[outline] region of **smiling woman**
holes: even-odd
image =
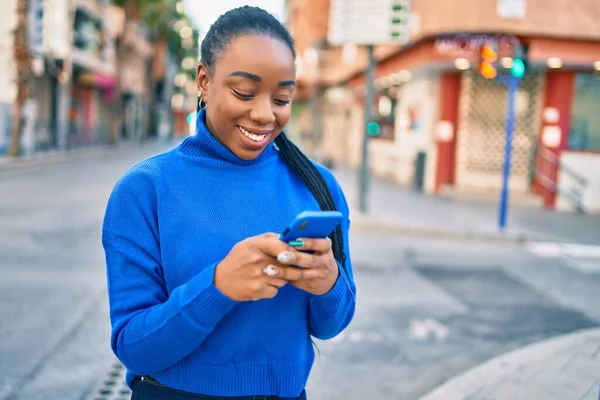
[[[246,6],[226,12],[213,24],[201,46],[202,59],[197,71],[197,85],[205,107],[198,112],[195,135],[184,140],[178,147],[136,164],[119,180],[108,202],[103,230],[103,243],[106,254],[113,350],[128,370],[127,379],[136,400],[168,399],[306,399],[305,387],[315,357],[311,337],[329,340],[347,327],[354,316],[356,291],[348,249],[349,215],[345,197],[335,178],[326,168],[308,159],[282,132],[291,116],[291,102],[295,88],[295,50],[289,33],[279,21],[262,9]],[[300,238],[286,244],[277,235],[300,211],[339,210],[345,217],[329,238]]]
[[[251,31],[245,35],[231,38],[226,51],[222,52],[218,58],[211,57],[210,31],[204,42],[202,63],[198,67],[197,81],[203,100],[207,104],[206,117],[206,124],[215,137],[242,159],[254,159],[271,141],[275,140],[289,120],[291,113],[291,101],[295,86],[295,73],[294,56],[288,45],[279,40],[266,35],[258,35]]]

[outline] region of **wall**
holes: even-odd
[[[600,174],[596,173],[590,173],[590,171],[600,171],[600,154],[596,153],[588,153],[573,151],[563,151],[560,155],[560,164],[581,176],[585,176],[587,180],[585,189],[581,190],[581,186],[574,180],[570,174],[560,171],[558,175],[558,184],[561,191],[569,192],[580,191],[581,201],[584,209],[587,213],[600,214]],[[574,209],[573,203],[566,195],[562,194],[557,196],[556,209],[566,211],[570,211]]]
[[[497,14],[497,6],[498,0],[413,0],[412,9],[418,16],[419,23],[415,32],[415,38],[443,33],[462,32],[508,32],[519,35],[545,36],[584,39],[600,39],[600,3],[596,0],[526,0],[526,14],[524,20],[504,19]]]
[[[565,65],[573,63],[590,68],[600,47],[597,43],[589,42],[585,44],[585,40],[600,40],[600,2],[596,0],[526,0],[526,14],[524,20],[508,19],[503,18],[497,14],[497,0],[412,0],[412,8],[415,17],[410,39],[414,43],[426,38],[461,32],[483,33],[488,32],[503,32],[528,37],[538,37],[532,40],[529,55],[530,59],[543,62],[550,56],[557,56],[565,60]],[[342,47],[333,47],[325,51],[323,70],[320,74],[322,80],[329,84],[349,79],[355,74],[365,69],[367,64],[367,54],[365,48],[359,48],[353,61],[342,61]],[[400,46],[376,46],[375,55],[378,60],[382,60],[398,51]],[[427,53],[419,54],[419,58],[432,62],[444,59],[427,48]],[[304,37],[309,34],[297,28],[294,32],[296,40],[304,46]],[[304,8],[299,10],[298,18],[302,18]],[[404,51],[416,53],[414,48],[409,48]],[[310,29],[310,25],[302,25],[303,29]],[[298,0],[300,4],[309,0]],[[583,40],[577,43],[572,40]]]
[[[14,81],[15,67],[13,63],[13,46],[14,36],[12,32],[16,23],[16,0],[2,0],[3,12],[0,13],[0,71],[3,71],[0,74],[0,103],[12,103],[15,95]]]
[[[393,146],[396,158],[392,173],[397,182],[404,185],[412,185],[415,172],[415,160],[419,152],[426,152],[426,165],[424,186],[426,191],[431,193],[434,189],[436,156],[436,149],[434,137],[434,125],[438,115],[439,76],[435,74],[424,74],[420,76],[416,75],[414,79],[400,87],[396,116],[395,135]]]
[[[426,158],[424,190],[432,194],[435,188],[435,181],[437,150],[434,138],[434,128],[438,113],[439,83],[439,74],[423,74],[415,76],[413,80],[400,87],[396,112],[395,135],[393,140],[383,139],[369,139],[369,166],[374,174],[406,186],[413,185],[415,160],[420,151],[426,152]],[[323,151],[324,155],[337,163],[347,164],[356,169],[361,165],[364,128],[364,109],[359,98],[355,98],[351,91],[344,91],[342,100],[335,104],[329,104],[325,113]]]

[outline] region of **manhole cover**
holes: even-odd
[[[125,381],[126,369],[117,359],[111,365],[106,374],[92,393],[89,400],[130,400],[132,394]]]

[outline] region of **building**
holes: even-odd
[[[108,0],[29,0],[28,37],[32,59],[29,97],[22,111],[21,149],[23,154],[47,150],[61,150],[107,142],[112,128],[109,124],[115,84],[115,68],[114,37],[106,30]],[[4,126],[0,136],[0,154],[4,154],[3,145],[8,141],[10,118],[6,116],[15,95],[11,28],[15,22],[15,0],[9,0],[11,10],[0,17],[1,26],[7,31],[2,40],[0,59],[7,72],[0,80],[0,125]]]
[[[108,0],[77,0],[74,11],[73,26],[72,59],[71,99],[68,115],[68,141],[69,147],[86,146],[110,142],[119,133],[122,121],[113,119],[115,109],[121,105],[117,95],[118,91],[116,75],[116,52],[115,37],[111,35],[108,21],[111,15]]]
[[[8,0],[4,6],[5,12],[0,13],[0,70],[3,72],[0,75],[0,154],[4,154],[8,148],[11,126],[11,116],[12,104],[16,95],[14,82],[16,73],[13,58],[13,44],[14,38],[12,32],[16,24],[16,0]]]
[[[117,135],[123,140],[139,138],[148,131],[151,97],[151,70],[154,45],[150,39],[149,29],[140,21],[133,20],[125,21],[125,12],[123,8],[109,5],[108,10],[107,27],[111,37],[115,38],[120,44],[117,64],[118,72],[117,83],[120,95],[119,103],[122,107],[122,118],[121,123],[117,130]]]
[[[507,87],[495,79],[486,79],[476,69],[482,44],[492,44],[500,53],[499,61],[508,67],[512,61],[514,48],[524,49],[528,66],[516,96],[516,121],[512,151],[510,189],[512,198],[530,199],[534,196],[548,208],[569,209],[581,208],[589,212],[600,212],[600,174],[592,172],[600,170],[600,126],[596,110],[600,108],[600,24],[600,11],[595,0],[583,0],[573,3],[566,0],[502,0],[490,1],[462,0],[454,2],[411,0],[410,42],[401,46],[377,46],[375,52],[378,63],[375,73],[377,92],[375,107],[382,133],[370,141],[370,167],[373,172],[404,185],[414,185],[429,193],[464,193],[497,196],[502,183],[507,105]],[[363,133],[365,49],[352,46],[327,46],[327,20],[316,27],[301,25],[316,11],[309,0],[288,1],[288,23],[295,35],[300,55],[299,65],[310,64],[316,43],[320,43],[316,72],[310,76],[300,67],[299,80],[307,81],[323,92],[321,108],[324,112],[322,141],[326,158],[356,166],[360,163]],[[300,92],[299,103],[307,102],[307,96]]]

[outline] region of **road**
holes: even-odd
[[[596,263],[587,259],[581,264],[572,255],[539,253],[534,246],[497,242],[491,243],[462,239],[417,238],[356,229],[351,237],[352,255],[358,288],[358,306],[355,320],[347,331],[331,341],[317,343],[320,352],[308,385],[310,400],[415,399],[452,377],[494,356],[542,339],[600,324],[597,289],[600,282],[600,269],[580,267]],[[0,355],[0,400],[88,400],[113,361],[109,345],[109,329],[103,252],[100,241],[100,226],[107,198],[117,178],[133,163],[160,149],[154,145],[50,165],[0,174]]]

